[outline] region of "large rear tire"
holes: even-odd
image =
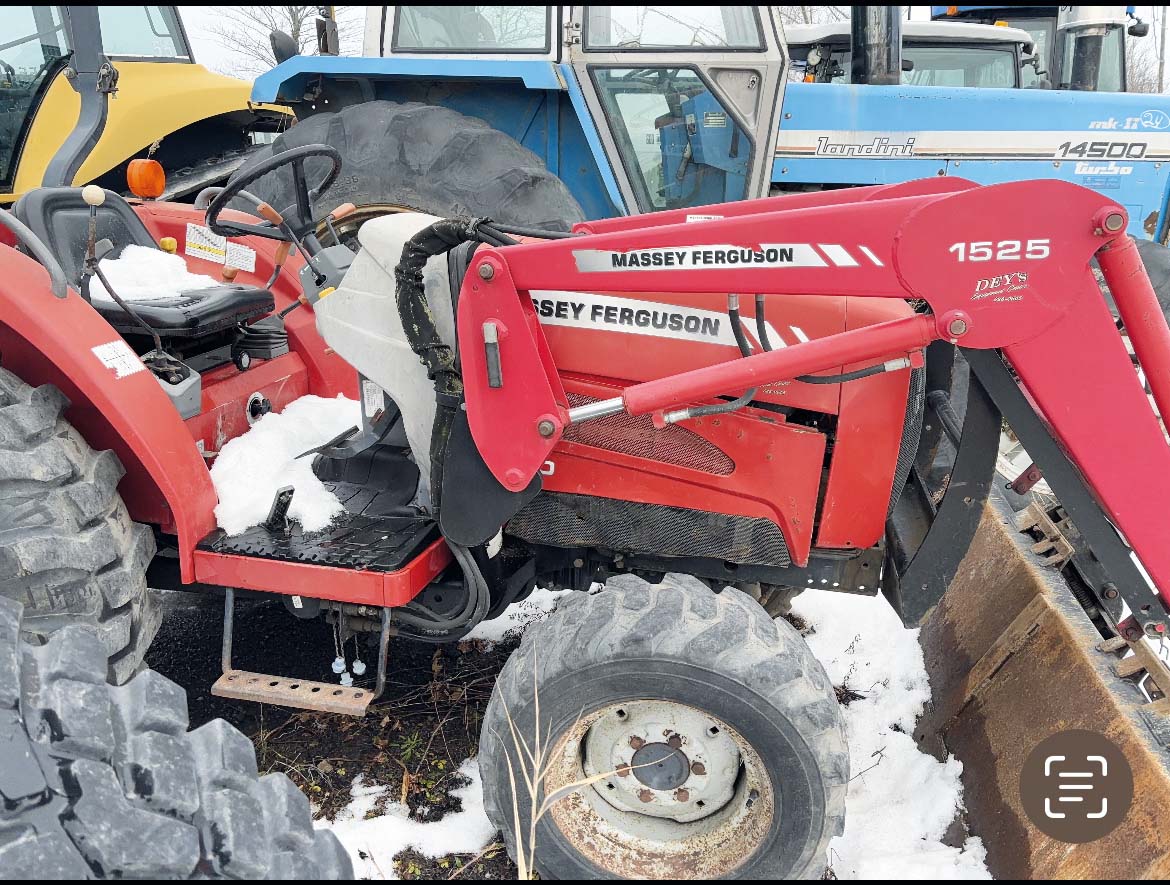
[[[40,647],[21,640],[21,605],[0,597],[0,829],[0,868],[5,879],[139,878],[352,879],[350,858],[332,833],[313,829],[308,801],[283,774],[258,777],[254,749],[247,737],[219,719],[189,732],[185,692],[154,671],[143,671],[121,687],[107,684],[105,647],[93,628],[74,625],[60,629]]]
[[[786,622],[773,622],[753,599],[730,587],[717,594],[694,578],[672,575],[656,586],[631,576],[619,576],[597,595],[572,594],[548,620],[532,626],[500,675],[486,713],[481,735],[480,762],[487,815],[500,828],[512,857],[529,848],[530,803],[524,776],[534,765],[517,746],[544,747],[549,772],[543,784],[544,796],[586,777],[600,778],[557,801],[536,825],[534,867],[544,877],[562,879],[613,878],[818,878],[826,871],[828,841],[843,830],[848,757],[839,708],[829,679],[800,636]]]
[[[485,122],[439,106],[376,100],[352,105],[337,112],[318,113],[297,123],[241,166],[240,175],[271,156],[298,146],[327,143],[342,155],[342,174],[314,207],[318,218],[342,203],[351,202],[359,208],[354,218],[359,222],[385,212],[408,209],[443,217],[459,216],[488,217],[506,223],[562,231],[583,218],[581,209],[564,184],[546,168],[537,155]],[[280,209],[295,202],[291,170],[284,168],[256,182],[249,191]],[[311,181],[316,173],[318,160],[306,164]]]
[[[125,471],[113,451],[94,451],[63,416],[70,403],[58,388],[46,384],[34,389],[8,370],[0,370],[0,596],[24,604],[24,634],[41,643],[66,625],[87,624],[94,628],[108,657],[108,676],[113,683],[123,683],[135,672],[159,626],[161,616],[147,588],[146,569],[156,550],[151,528],[132,521],[116,488]]]

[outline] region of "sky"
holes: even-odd
[[[178,6],[180,13],[197,62],[213,70],[224,73],[233,73],[233,63],[231,51],[223,46],[219,38],[212,34],[209,29],[212,24],[222,20],[222,6]],[[360,22],[364,20],[365,6],[343,7],[339,14]]]

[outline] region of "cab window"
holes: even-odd
[[[671,6],[586,6],[585,49],[681,51],[709,48],[732,50],[760,51],[762,47],[761,31],[755,8],[748,6],[701,6],[677,5]]]
[[[396,6],[392,50],[407,52],[460,53],[548,53],[551,49],[549,7],[543,6]]]
[[[1104,34],[1070,34],[1062,40],[1061,88],[1114,92],[1124,91],[1124,28],[1114,26],[1107,29]],[[1097,69],[1093,71],[1093,59],[1099,54]]]
[[[47,6],[37,7],[7,6],[0,9],[0,127],[0,187],[7,189],[11,185],[15,172],[16,160],[30,120],[45,86],[70,52],[58,7]]]
[[[724,109],[694,69],[682,66],[641,68],[621,67],[595,67],[590,70],[622,160],[643,211],[678,208],[739,200],[745,196],[753,144],[747,134]]]
[[[101,6],[98,12],[104,52],[110,57],[155,59],[190,60],[190,53],[177,18],[176,8],[169,6]]]

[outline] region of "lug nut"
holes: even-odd
[[[682,738],[677,734],[673,734],[667,739],[667,745],[674,749],[680,749],[683,742]]]
[[[623,764],[616,769],[616,773],[621,777],[628,777],[631,772],[631,768],[629,765]]]
[[[689,802],[690,796],[689,791],[684,788],[680,788],[674,793],[674,797],[678,802],[683,803]]]
[[[548,438],[555,434],[556,426],[552,420],[544,419],[539,421],[537,426],[538,432],[541,437]]]
[[[631,735],[629,738],[629,745],[632,749],[636,750],[640,749],[645,743],[644,739],[636,735]]]
[[[1104,591],[1104,595],[1106,599],[1112,600],[1117,598],[1119,594],[1118,588],[1111,584],[1106,584]]]
[[[691,764],[691,772],[696,775],[706,775],[707,772],[704,764],[700,762],[696,761]]]
[[[654,794],[649,788],[643,788],[638,794],[639,799],[644,803],[648,803],[654,801]]]
[[[478,266],[478,273],[481,279],[485,280],[491,280],[494,276],[494,269],[491,264],[484,262]]]

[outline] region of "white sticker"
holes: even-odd
[[[686,222],[689,223],[722,219],[725,216],[710,214],[688,214],[686,217]]]
[[[656,271],[661,269],[722,270],[740,268],[785,268],[858,267],[865,263],[855,258],[848,248],[839,244],[777,243],[762,243],[749,246],[725,244],[712,244],[620,250],[583,249],[573,251],[577,271],[584,273],[624,271]],[[872,266],[884,266],[874,253],[864,245],[853,246]]]
[[[146,367],[133,350],[124,340],[120,339],[91,348],[93,352],[106,368],[114,370],[117,380],[144,370]]]
[[[226,243],[226,255],[225,264],[245,272],[251,273],[255,271],[256,261],[256,252],[252,249],[239,243],[230,242]]]
[[[734,347],[738,346],[727,314],[723,312],[602,294],[554,290],[530,290],[530,296],[539,320],[542,325],[634,334]],[[772,346],[778,348],[808,340],[804,332],[796,327],[780,327],[787,330],[784,336],[771,322],[766,322],[766,330]],[[742,327],[750,342],[757,343],[754,318],[741,318]]]
[[[185,246],[185,254],[222,264],[227,259],[227,241],[224,237],[214,234],[209,228],[188,222]]]
[[[303,604],[301,596],[297,595],[292,595],[291,600],[294,608],[299,609],[303,609]]]
[[[378,384],[363,378],[362,385],[362,395],[363,411],[366,416],[372,418],[380,411],[384,409],[384,397],[383,392]]]

